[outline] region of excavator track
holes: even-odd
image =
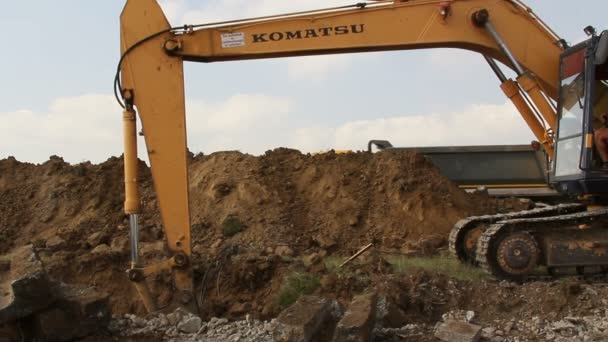
[[[542,259],[546,252],[538,242],[543,240],[549,234],[562,231],[567,232],[585,232],[582,229],[578,230],[572,227],[590,226],[595,222],[601,219],[608,219],[608,208],[599,210],[546,217],[523,218],[501,221],[491,225],[481,236],[478,241],[476,259],[478,265],[489,274],[499,279],[514,281],[545,280],[554,279],[558,276],[554,274],[537,275],[532,273],[544,262]],[[579,265],[571,265],[567,267],[583,270],[587,267],[594,267],[602,270],[597,274],[584,275],[582,271],[578,276],[585,278],[594,277],[604,277],[608,270],[607,265],[603,263],[595,265],[586,263]],[[598,229],[605,237],[608,232],[608,227],[604,226]],[[547,270],[554,270],[551,266]]]
[[[500,214],[468,217],[457,222],[451,230],[449,238],[449,249],[452,254],[462,262],[473,264],[477,264],[476,255],[477,240],[490,225],[500,221],[525,218],[543,217],[580,212],[587,209],[584,205],[577,203],[568,203],[551,206],[546,206],[530,210]]]

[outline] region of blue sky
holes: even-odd
[[[186,82],[190,149],[207,153],[219,150],[234,149],[256,154],[278,146],[295,147],[307,152],[334,148],[363,149],[369,138],[388,138],[402,146],[419,145],[528,143],[532,137],[498,87],[495,77],[478,54],[456,50],[431,50],[347,55],[222,63],[208,65],[190,64],[186,66]],[[71,162],[90,160],[97,162],[121,153],[121,113],[111,96],[113,78],[119,51],[119,16],[124,1],[22,0],[7,2],[0,16],[0,28],[5,36],[1,57],[3,90],[0,94],[0,159],[12,155],[23,161],[42,162],[54,153]],[[201,20],[217,20],[278,13],[295,9],[313,9],[354,2],[342,0],[267,0],[263,1],[241,0],[206,1],[166,0],[161,2],[173,24],[194,23]],[[561,36],[572,42],[584,39],[582,28],[590,23],[600,29],[607,28],[608,1],[602,0],[567,1],[563,0],[527,0],[528,4]]]

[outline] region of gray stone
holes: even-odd
[[[376,293],[371,293],[373,294],[362,295],[354,297],[342,319],[338,323],[335,330],[333,342],[346,342],[355,341],[366,342],[371,340],[371,335],[373,328],[373,322],[375,313],[377,298]]]
[[[228,323],[228,320],[224,318],[221,318],[213,317],[208,324],[210,329],[215,329],[220,327]]]
[[[506,325],[504,330],[506,334],[509,334],[514,327],[515,327],[515,322],[513,321],[511,321]]]
[[[168,313],[166,317],[170,325],[174,326],[178,323],[179,319],[176,313]]]
[[[495,335],[496,329],[497,328],[491,327],[487,327],[482,329],[482,334],[488,337],[491,337]]]
[[[179,323],[177,327],[179,331],[190,334],[197,333],[201,327],[202,323],[201,318],[196,316],[194,316],[187,318]]]
[[[170,323],[166,316],[164,314],[160,314],[158,318],[159,320],[159,325],[162,327],[166,327],[170,325]]]
[[[302,296],[297,302],[282,312],[278,317],[273,332],[274,339],[278,341],[291,342],[306,342],[311,341],[319,331],[326,319],[331,316],[332,305],[332,301],[327,299],[314,296]]]
[[[377,324],[378,324],[385,328],[399,328],[407,324],[407,318],[403,312],[396,304],[389,300],[385,297],[381,297],[377,299],[376,319]]]
[[[41,340],[47,341],[67,341],[79,338],[85,337],[97,331],[105,329],[110,324],[111,314],[109,304],[109,296],[104,293],[97,292],[90,288],[85,288],[63,284],[59,284],[57,291],[59,298],[51,307],[34,315],[33,320],[36,333]]]
[[[3,259],[8,261],[0,271],[0,325],[4,323],[22,318],[47,307],[56,299],[51,280],[49,278],[36,254],[32,245],[19,248]]]
[[[460,321],[453,320],[449,320],[438,325],[435,331],[435,337],[443,341],[452,342],[476,342],[480,340],[481,336],[481,327],[479,326]]]

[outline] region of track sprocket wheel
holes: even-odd
[[[504,274],[507,278],[515,280],[523,280],[534,271],[538,264],[540,256],[540,250],[536,241],[532,235],[526,232],[517,232],[506,236],[496,245],[495,254],[495,260],[496,264],[499,268],[499,272]]]

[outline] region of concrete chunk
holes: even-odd
[[[408,324],[407,318],[401,309],[393,302],[388,298],[383,296],[378,298],[377,302],[376,311],[376,315],[375,320],[377,325],[381,326],[383,328],[400,328]]]
[[[362,295],[354,297],[348,308],[348,309],[336,327],[333,342],[367,342],[371,340],[371,336],[374,325],[374,320],[377,298],[376,293],[371,293],[373,294]]]
[[[181,322],[179,323],[177,327],[179,331],[186,333],[190,333],[190,334],[198,332],[202,325],[202,321],[200,317],[194,316],[185,319]]]
[[[66,341],[84,337],[107,327],[111,318],[111,314],[109,306],[109,298],[107,294],[97,292],[90,288],[84,288],[71,285],[60,284],[56,290],[60,298],[53,306],[34,315],[33,318],[34,326],[37,334],[42,340],[57,341]]]
[[[435,331],[435,337],[443,341],[454,342],[476,342],[480,340],[481,336],[481,326],[474,325],[469,323],[453,320],[448,320],[438,325]]]
[[[312,341],[313,337],[317,334],[326,320],[331,319],[331,314],[333,306],[331,300],[314,296],[302,296],[297,302],[285,310],[278,316],[276,325],[273,331],[274,340],[284,342],[307,342]]]
[[[42,264],[36,254],[32,245],[19,248],[9,255],[0,257],[2,260],[2,267],[0,267],[0,324],[16,320],[25,317],[50,305],[55,299],[52,290],[51,282],[43,268]]]

